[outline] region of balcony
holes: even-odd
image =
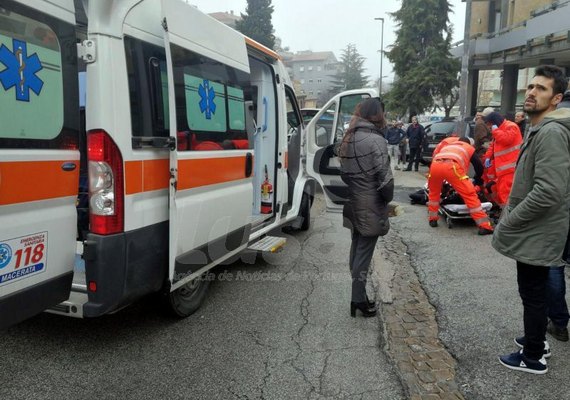
[[[559,65],[570,65],[570,59],[570,12],[570,1],[556,2],[546,7],[531,12],[531,18],[516,25],[510,26],[499,31],[470,38],[470,69],[496,69],[505,64],[517,64],[521,67],[534,67],[546,61]],[[463,42],[459,42],[451,50],[452,55],[459,57],[463,56]]]

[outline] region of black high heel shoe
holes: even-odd
[[[374,307],[369,307],[369,303],[367,302],[358,302],[360,303],[351,302],[350,309],[350,315],[353,317],[357,316],[356,315],[356,310],[358,309],[362,313],[363,317],[372,317],[376,315],[377,311],[378,310]]]

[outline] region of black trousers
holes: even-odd
[[[351,301],[358,303],[366,301],[366,286],[368,271],[378,238],[377,236],[373,237],[364,237],[354,229],[352,235],[352,239],[349,258],[349,263],[352,279],[352,290]]]
[[[414,165],[415,170],[418,170],[421,156],[421,147],[412,147],[410,148],[409,163],[407,167],[407,171],[412,169],[412,164],[415,163],[415,167]]]
[[[526,357],[535,360],[539,360],[543,354],[547,320],[547,287],[549,268],[541,266],[534,266],[517,261],[517,280],[519,289],[519,293],[523,304],[523,316],[525,340],[525,344],[523,352]]]

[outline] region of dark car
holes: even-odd
[[[426,136],[426,140],[423,147],[421,157],[422,161],[427,164],[431,163],[433,152],[437,145],[444,139],[455,134],[460,136],[473,137],[473,132],[474,124],[470,118],[466,118],[465,121],[466,124],[463,133],[461,130],[461,121],[455,120],[445,119],[441,121],[433,123],[425,128]]]

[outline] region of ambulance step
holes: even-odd
[[[286,242],[286,238],[281,237],[265,236],[264,238],[254,243],[248,247],[248,250],[263,252],[269,252],[273,253],[276,252],[284,246]]]

